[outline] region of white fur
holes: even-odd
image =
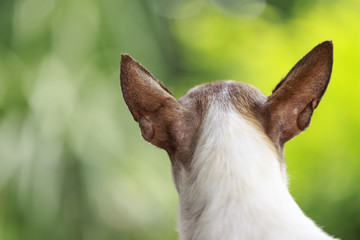
[[[232,105],[226,90],[219,96],[213,96],[206,116],[202,124],[203,128],[197,144],[190,172],[182,168],[178,182],[180,200],[179,233],[182,240],[295,240],[299,239],[314,240],[334,239],[329,237],[308,218],[304,214],[295,202],[289,193],[286,182],[278,156],[264,133],[239,114]]]

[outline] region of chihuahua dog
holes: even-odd
[[[331,76],[333,59],[333,46],[331,41],[325,41],[314,48],[296,64],[274,89],[271,96],[267,97],[256,88],[248,84],[234,81],[221,81],[204,84],[192,88],[180,99],[175,99],[170,91],[143,67],[127,54],[122,55],[121,64],[121,86],[124,99],[135,121],[139,123],[142,137],[147,141],[167,151],[171,162],[173,179],[180,199],[178,232],[182,240],[327,240],[334,239],[324,232],[309,218],[302,211],[289,193],[283,151],[284,144],[309,126],[313,112],[318,105],[328,85]]]

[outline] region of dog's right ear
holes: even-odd
[[[274,141],[282,146],[287,141],[306,129],[309,125],[314,111],[318,105],[329,83],[332,71],[333,57],[333,45],[331,41],[325,41],[314,48],[306,55],[294,66],[283,80],[277,85],[272,94],[262,108],[263,112],[267,117],[266,125],[267,131]]]
[[[176,147],[177,137],[180,133],[177,132],[184,118],[184,110],[182,106],[173,96],[171,92],[142,66],[127,54],[123,54],[121,61],[121,66],[120,81],[124,99],[135,121],[138,122],[141,130],[142,137],[147,141],[170,152],[174,151]]]

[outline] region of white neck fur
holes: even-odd
[[[286,177],[277,155],[266,136],[235,110],[230,101],[224,101],[214,98],[210,104],[197,145],[192,162],[191,171],[181,170],[180,177],[178,184],[180,199],[179,233],[182,240],[241,240],[263,240],[316,239],[334,239],[329,237],[308,218],[302,212],[289,193],[286,182]]]

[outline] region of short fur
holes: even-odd
[[[177,101],[168,89],[157,80],[144,68],[128,55],[123,55],[121,63],[121,85],[124,98],[134,118],[139,124],[143,138],[168,152],[172,165],[173,178],[180,198],[179,231],[180,238],[184,240],[196,239],[203,240],[222,239],[226,240],[239,239],[249,240],[314,239],[333,239],[316,226],[301,210],[291,196],[287,188],[286,167],[283,158],[283,144],[308,127],[314,110],[318,105],[326,89],[330,79],[333,59],[333,50],[332,43],[328,41],[317,46],[295,65],[288,74],[278,85],[271,96],[267,97],[254,87],[247,84],[231,81],[216,82],[197,86]]]

